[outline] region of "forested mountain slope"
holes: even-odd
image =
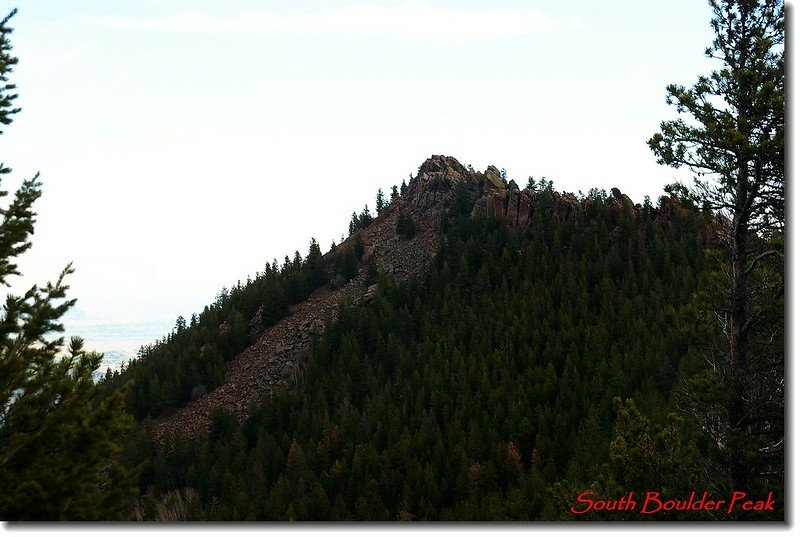
[[[167,338],[143,349],[139,358],[120,375],[108,379],[110,387],[134,377],[136,387],[129,396],[131,410],[139,420],[149,415],[159,419],[157,434],[164,430],[180,430],[189,435],[207,426],[211,411],[218,407],[233,411],[243,420],[251,403],[258,397],[297,379],[310,350],[312,330],[321,328],[327,317],[336,317],[335,305],[346,296],[358,301],[375,281],[374,272],[367,283],[367,265],[402,282],[423,273],[439,246],[442,218],[453,211],[468,212],[472,219],[487,219],[514,227],[530,228],[538,214],[550,214],[559,222],[576,222],[593,216],[590,197],[579,201],[574,195],[551,192],[544,183],[521,191],[513,181],[507,184],[497,169],[490,166],[484,174],[465,168],[452,157],[434,156],[421,165],[419,174],[376,217],[323,257],[314,241],[305,260],[297,253],[281,267],[267,265],[263,274],[220,294],[217,301],[187,323],[180,318],[174,331]],[[607,201],[611,227],[637,211],[629,198],[615,189]],[[663,229],[678,208],[675,201],[665,197],[660,208],[640,208]],[[397,223],[405,218],[415,232],[404,237]]]
[[[635,204],[616,190],[579,197],[555,192],[544,180],[521,190],[492,168],[481,174],[465,168],[451,157],[432,157],[421,166],[419,173],[378,216],[325,257],[326,282],[263,335],[259,342],[231,361],[221,386],[185,408],[157,420],[158,442],[153,444],[147,423],[131,451],[132,461],[145,463],[137,512],[143,518],[320,519],[561,519],[584,486],[611,492],[655,489],[676,495],[711,486],[703,473],[710,451],[682,420],[668,416],[683,380],[698,368],[697,357],[688,352],[692,299],[705,269],[706,255],[723,223],[684,199],[664,195],[657,206]],[[307,336],[301,352],[282,353],[287,345],[270,341],[291,331]],[[705,518],[709,513],[666,513],[667,518]],[[184,426],[189,409],[200,413],[192,427]],[[250,371],[274,377],[264,385]],[[412,233],[399,231],[410,219]],[[358,252],[355,264],[341,261]],[[266,366],[276,359],[285,369]]]

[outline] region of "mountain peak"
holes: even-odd
[[[245,418],[251,405],[260,398],[281,388],[298,382],[311,350],[312,332],[337,317],[338,303],[348,298],[356,302],[369,300],[375,292],[375,282],[368,277],[368,266],[374,265],[381,272],[401,282],[423,275],[442,244],[442,220],[450,215],[455,207],[468,212],[470,218],[485,218],[514,227],[532,226],[536,215],[562,222],[576,222],[598,217],[592,207],[596,200],[589,198],[579,199],[573,194],[556,192],[547,184],[520,189],[513,180],[507,182],[495,166],[489,165],[485,172],[477,172],[451,156],[433,155],[422,163],[416,176],[412,178],[402,196],[396,196],[367,226],[357,230],[324,257],[325,276],[329,282],[314,289],[306,299],[290,308],[289,314],[260,334],[255,342],[227,363],[223,384],[159,420],[156,426],[156,438],[163,439],[167,433],[178,432],[191,436],[208,426],[213,410],[219,408],[235,413],[241,420]],[[611,196],[602,201],[607,204],[611,226],[619,226],[624,215],[633,216],[642,209],[614,187]],[[649,216],[662,226],[668,226],[679,207],[673,198],[662,198],[660,207],[652,208]],[[341,266],[349,254],[356,266],[347,276]],[[401,218],[411,221],[413,233],[401,233]]]

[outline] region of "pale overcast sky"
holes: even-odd
[[[665,105],[665,85],[675,82],[689,84],[710,68],[702,53],[711,40],[709,7],[701,0],[443,1],[130,1],[24,1],[12,22],[14,51],[21,61],[12,76],[18,87],[22,111],[0,139],[1,161],[15,170],[5,190],[39,170],[44,184],[33,248],[22,260],[19,284],[51,280],[69,260],[75,263],[71,295],[79,299],[67,332],[80,332],[81,322],[163,321],[168,329],[176,317],[201,310],[221,288],[262,269],[265,263],[298,250],[304,255],[313,236],[326,248],[346,231],[349,215],[367,203],[374,208],[375,191],[401,182],[432,154],[448,154],[480,170],[493,163],[523,184],[529,175],[550,177],[559,191],[618,187],[639,202],[646,193],[655,198],[678,173],[658,165],[644,142],[673,111]],[[1,1],[5,13],[16,4]]]

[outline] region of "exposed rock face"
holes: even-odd
[[[470,218],[494,218],[493,204],[488,196],[485,196],[478,199],[473,206],[470,216]]]
[[[659,205],[655,210],[655,221],[661,229],[667,229],[671,224],[671,223],[683,210],[676,198],[664,195],[659,198]]]
[[[502,181],[501,174],[494,165],[489,165],[485,173],[484,192],[490,192],[494,190],[501,190],[506,189]]]
[[[326,315],[335,316],[337,302],[345,293],[344,289],[333,291],[324,286],[277,323],[263,333],[259,340],[228,363],[224,381],[222,385],[186,405],[170,416],[161,420],[156,424],[155,433],[156,439],[160,440],[167,434],[178,432],[191,436],[209,425],[211,416],[215,409],[222,408],[233,412],[241,418],[245,417],[251,404],[279,388],[298,381],[302,373],[303,359],[310,351],[313,330],[321,331]]]
[[[526,226],[530,220],[532,212],[532,196],[528,188],[521,192],[519,202],[519,208],[517,218],[517,222],[519,226]]]
[[[420,215],[438,218],[438,215],[433,213],[439,212],[443,203],[455,184],[462,181],[468,181],[474,172],[470,172],[453,157],[441,156],[432,156],[423,163],[419,170],[418,175],[411,180],[402,200],[412,208]]]
[[[636,209],[631,199],[626,195],[621,193],[618,188],[612,188],[611,191],[613,198],[610,208],[611,212],[612,224],[616,226],[621,223],[623,214],[627,214],[632,219],[635,215]]]
[[[507,210],[506,209],[508,197],[508,190],[501,190],[492,192],[492,208],[493,206],[492,215],[495,220],[501,222],[506,221]]]
[[[555,211],[556,219],[560,222],[575,222],[580,208],[577,198],[572,193],[566,193],[562,195],[556,195],[555,200]]]
[[[577,222],[592,216],[594,200],[587,198],[579,201],[574,194],[554,192],[549,193],[530,188],[520,190],[513,179],[505,186],[496,167],[490,165],[483,174],[472,172],[468,172],[479,179],[477,188],[473,188],[471,194],[474,199],[470,218],[486,218],[505,223],[511,227],[524,227],[530,225],[538,211],[548,211],[558,222]],[[643,212],[642,205],[634,204],[628,196],[615,187],[611,189],[611,199],[608,205],[612,225],[617,226],[621,224],[624,214],[632,219]],[[663,228],[667,227],[683,209],[675,198],[665,196],[660,199],[660,205],[651,209],[648,216]],[[469,185],[476,185],[474,179]]]
[[[513,180],[509,182],[508,195],[508,205],[506,213],[506,220],[511,227],[516,227],[518,223],[518,216],[520,201],[520,192],[518,187]]]
[[[336,318],[339,302],[348,296],[356,302],[370,300],[377,290],[376,285],[365,286],[365,260],[374,260],[380,270],[402,281],[423,274],[439,247],[441,218],[452,208],[458,188],[467,195],[472,218],[489,218],[513,227],[525,227],[532,222],[537,212],[550,211],[550,216],[562,222],[576,222],[581,213],[588,215],[592,204],[587,198],[582,205],[573,194],[546,193],[529,188],[520,191],[514,180],[504,185],[497,167],[489,166],[484,174],[466,168],[453,157],[434,155],[422,164],[416,177],[412,178],[404,195],[394,198],[386,209],[366,228],[358,232],[364,243],[364,258],[357,277],[347,282],[342,278],[318,288],[306,301],[291,308],[289,315],[262,333],[257,342],[228,363],[223,384],[205,395],[200,389],[194,394],[197,398],[174,413],[157,421],[155,436],[160,440],[169,432],[180,432],[191,436],[208,427],[213,409],[225,408],[244,420],[251,404],[285,386],[292,386],[300,382],[311,347],[312,333],[323,329],[326,319]],[[652,209],[651,216],[660,226],[667,226],[681,208],[674,198],[662,197],[659,207]],[[638,210],[627,196],[614,187],[611,214],[615,224],[619,222],[624,210],[633,214]],[[402,212],[410,214],[417,232],[410,240],[397,235],[398,216]],[[335,279],[335,251],[323,256],[329,280]],[[356,236],[351,236],[339,245],[339,252]],[[222,332],[231,328],[224,324],[218,328]]]
[[[222,385],[190,402],[171,415],[156,422],[155,435],[160,442],[168,433],[178,432],[191,436],[208,427],[213,410],[220,408],[233,412],[243,420],[252,404],[279,389],[300,382],[311,347],[312,332],[322,332],[326,319],[335,319],[339,303],[349,295],[354,301],[369,300],[377,290],[374,285],[366,288],[363,265],[357,277],[349,282],[338,281],[339,286],[322,285],[305,301],[292,307],[288,316],[263,332],[257,341],[228,363]],[[454,158],[434,156],[423,164],[418,175],[409,184],[405,195],[396,199],[366,228],[358,232],[364,241],[365,259],[374,259],[380,269],[401,281],[420,274],[426,269],[439,247],[441,213],[452,198],[453,187],[460,181],[483,181],[482,177],[466,169]],[[399,237],[396,231],[398,215],[403,209],[412,215],[417,232],[410,240]],[[334,278],[335,254],[330,252],[323,256],[329,278]],[[355,234],[338,246],[339,252],[355,239]],[[230,330],[229,326],[221,325],[220,331]]]

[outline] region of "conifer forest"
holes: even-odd
[[[787,519],[785,457],[785,126],[784,5],[777,0],[711,0],[713,40],[705,54],[718,66],[690,86],[668,85],[665,95],[676,116],[655,126],[647,144],[655,162],[691,173],[693,181],[669,183],[657,197],[634,200],[610,184],[575,193],[559,191],[547,178],[518,181],[492,165],[482,172],[450,156],[432,155],[403,183],[376,194],[374,209],[366,206],[330,225],[346,227],[348,235],[326,249],[315,240],[220,292],[203,310],[177,319],[174,328],[120,368],[101,370],[102,355],[87,349],[81,337],[63,337],[63,317],[75,302],[68,286],[73,268],[66,263],[60,278],[19,295],[7,292],[0,320],[0,513],[2,520],[207,521],[782,521]],[[26,270],[19,258],[31,247],[42,185],[36,175],[5,198],[0,219],[0,284]],[[17,117],[13,11],[0,23],[0,124],[8,131]],[[4,162],[0,180],[14,175]]]

